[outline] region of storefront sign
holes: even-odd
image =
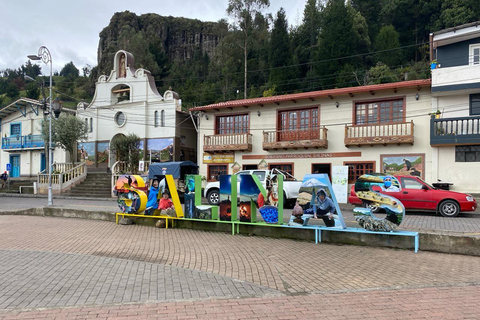
[[[339,152],[335,153],[300,153],[278,154],[256,155],[243,155],[242,158],[243,160],[256,159],[294,159],[317,158],[322,158],[345,157],[361,157],[361,152]]]
[[[213,163],[234,163],[234,155],[233,153],[229,153],[215,154],[204,153],[203,156],[203,162],[204,164]]]

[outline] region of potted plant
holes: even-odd
[[[437,109],[437,110],[438,111],[427,114],[430,115],[432,119],[435,118],[435,119],[439,119],[441,115],[441,111]]]
[[[437,65],[438,63],[436,59],[435,59],[431,61],[431,68],[432,70],[437,68]]]

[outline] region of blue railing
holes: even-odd
[[[438,119],[431,119],[430,134],[430,143],[432,146],[441,145],[451,145],[474,144],[480,143],[480,116],[471,117],[444,118]]]
[[[10,150],[33,149],[40,149],[44,148],[45,144],[42,135],[28,135],[24,136],[20,136],[2,137],[2,150]]]

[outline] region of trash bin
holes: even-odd
[[[454,184],[452,183],[439,182],[437,183],[432,183],[432,185],[436,188],[445,190],[449,190],[450,186]]]

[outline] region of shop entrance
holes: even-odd
[[[312,164],[312,170],[311,172],[315,174],[327,174],[331,182],[331,165],[330,163],[326,164],[322,163],[323,164]]]

